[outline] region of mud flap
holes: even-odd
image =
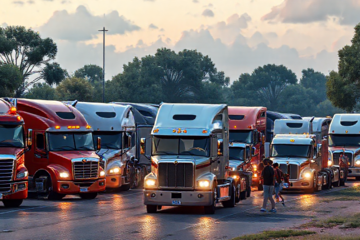
[[[322,190],[322,186],[324,182],[325,176],[322,174],[318,174],[317,183],[317,191],[321,191]]]

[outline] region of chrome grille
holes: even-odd
[[[171,163],[159,163],[159,168],[158,172],[159,184],[160,187],[164,187],[185,188],[191,188],[193,187],[194,177],[194,167],[192,163],[177,163],[179,164]]]
[[[14,160],[10,159],[5,159],[7,160],[0,160],[0,183],[3,182],[7,182],[12,181],[12,177],[14,166]]]
[[[341,152],[335,152],[337,153],[333,153],[333,165],[339,165],[339,160]],[[345,156],[348,157],[348,160],[351,166],[353,166],[352,160],[353,156],[353,154],[351,153],[345,153]]]
[[[79,162],[74,162],[73,165],[74,178],[77,179],[86,179],[97,178],[98,176],[99,166],[99,162],[97,161],[85,161],[87,162],[77,161]]]
[[[281,169],[284,174],[289,174],[289,178],[290,180],[294,180],[299,178],[299,172],[298,165],[294,164],[280,164],[279,168]]]

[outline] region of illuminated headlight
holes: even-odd
[[[240,178],[236,175],[232,176],[233,179],[237,179]]]
[[[235,167],[231,167],[230,169],[231,171],[235,171],[237,169]]]
[[[69,173],[67,172],[61,172],[59,176],[61,177],[59,178],[68,178],[69,177]]]
[[[204,188],[208,188],[210,186],[210,182],[207,180],[202,180],[198,182],[199,187]]]
[[[116,174],[120,173],[120,168],[118,167],[114,167],[110,169],[109,172],[111,174]]]
[[[330,160],[328,160],[328,166],[332,166],[332,161]]]
[[[359,166],[360,164],[360,160],[356,160],[355,163],[355,165]]]
[[[100,175],[101,177],[105,176],[105,171],[101,170],[103,171],[100,171]]]
[[[310,179],[312,175],[311,172],[306,172],[303,174],[303,178],[308,179]]]
[[[257,165],[253,164],[255,165],[251,165],[253,166],[253,170],[256,171],[257,171]]]
[[[16,179],[17,178],[19,179],[24,178],[28,176],[28,171],[25,171],[21,172],[17,173]]]
[[[254,173],[254,176],[255,178],[259,176],[258,175],[257,173]]]
[[[154,179],[148,179],[145,181],[145,185],[149,187],[151,187],[155,186],[156,182]]]

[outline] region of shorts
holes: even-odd
[[[279,193],[282,191],[283,187],[283,183],[275,183],[275,192],[276,198],[279,198]]]

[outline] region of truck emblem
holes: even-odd
[[[178,161],[175,161],[175,165],[179,164],[178,163]]]
[[[289,165],[289,161],[285,162],[288,164],[286,165]]]
[[[82,159],[82,163],[84,163],[84,165],[87,161],[87,159]]]

